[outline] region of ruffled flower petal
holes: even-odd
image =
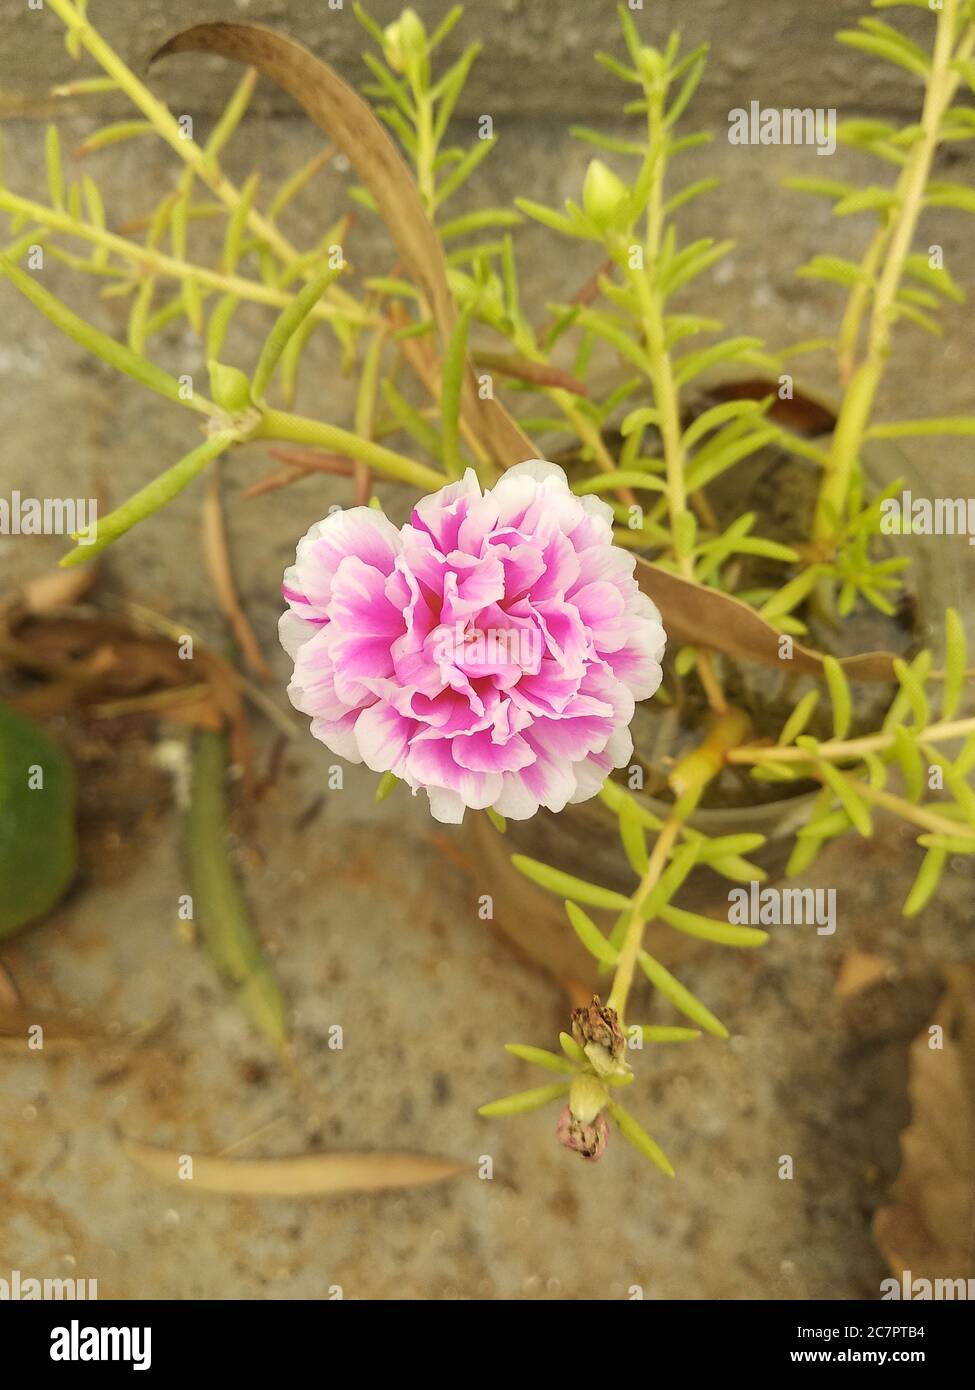
[[[285,574],[281,642],[296,664],[288,692],[296,708],[312,716],[311,732],[334,752],[378,772],[390,772],[427,796],[435,819],[458,824],[467,810],[491,807],[511,819],[525,819],[544,807],[552,811],[596,795],[612,768],[625,766],[633,753],[629,727],[636,700],[647,698],[659,687],[665,636],[658,611],[635,583],[633,556],[612,544],[612,511],[600,498],[574,496],[560,467],[543,460],[530,460],[510,468],[493,489],[483,494],[474,471],[415,504],[409,523],[398,530],[371,507],[338,512],[313,526],[299,544],[295,563]]]

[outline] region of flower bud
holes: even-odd
[[[628,191],[621,179],[599,159],[594,159],[590,163],[585,177],[582,196],[583,210],[592,223],[602,230],[606,230],[615,224],[628,199]]]
[[[580,1072],[572,1080],[569,1095],[569,1109],[574,1119],[584,1125],[589,1125],[594,1121],[607,1102],[608,1096],[606,1088],[602,1081],[591,1072]]]
[[[384,31],[385,44],[384,53],[389,66],[396,72],[406,72],[411,62],[421,58],[426,50],[426,32],[422,21],[412,8],[406,8],[398,20],[386,27]]]
[[[652,84],[662,77],[666,70],[667,64],[664,55],[651,46],[643,46],[639,52],[637,66],[643,78]]]
[[[212,358],[208,363],[211,394],[215,403],[231,415],[235,415],[247,409],[251,405],[250,382],[247,376],[237,368],[223,364]]]

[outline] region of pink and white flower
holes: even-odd
[[[311,732],[337,755],[397,777],[429,797],[432,814],[439,822],[460,823],[466,808],[489,808],[514,819],[528,818],[542,806],[554,812],[597,793],[612,768],[627,765],[633,749],[629,729],[636,701],[650,697],[660,684],[665,635],[656,607],[635,584],[633,555],[612,544],[612,510],[597,497],[573,495],[561,467],[534,459],[513,467],[485,494],[473,471],[416,504],[409,523],[398,530],[382,513],[364,506],[338,512],[313,526],[299,544],[295,563],[285,574],[283,593],[289,605],[280,622],[281,641],[296,665],[288,693],[295,707],[311,716]]]

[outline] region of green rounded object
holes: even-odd
[[[75,824],[75,780],[72,766],[59,746],[33,721],[0,701],[0,941],[49,911],[62,897],[75,875],[77,863],[77,840]]]

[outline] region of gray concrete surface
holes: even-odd
[[[538,1080],[501,1048],[512,1039],[550,1046],[568,1008],[560,989],[524,964],[476,913],[477,869],[463,867],[464,842],[400,793],[375,811],[372,776],[353,769],[302,829],[297,822],[322,794],[327,754],[306,737],[290,746],[279,782],[240,837],[240,860],[249,897],[292,1002],[300,1080],[286,1077],[216,984],[205,957],[179,937],[174,902],[185,887],[177,812],[153,762],[152,729],[128,733],[119,758],[136,792],[89,796],[83,881],[46,924],[6,947],[1,956],[32,1003],[79,1011],[109,1033],[104,1045],[2,1053],[0,1077],[0,1271],[97,1278],[102,1297],[322,1297],[337,1283],[348,1298],[624,1298],[635,1283],[651,1298],[876,1297],[885,1269],[870,1235],[870,1219],[898,1168],[897,1134],[907,1120],[906,1047],[935,1006],[941,961],[971,958],[971,875],[954,870],[939,905],[906,927],[893,909],[916,863],[902,830],[886,822],[871,843],[834,846],[809,881],[837,888],[841,924],[834,938],[783,927],[760,954],[705,952],[685,971],[687,982],[730,1023],[734,1039],[645,1054],[631,1103],[677,1164],[678,1180],[669,1184],[615,1138],[603,1163],[590,1168],[554,1144],[554,1110],[511,1121],[478,1120],[475,1105]],[[97,485],[116,501],[190,447],[194,426],[181,412],[94,366],[0,285],[5,334],[0,350],[0,489],[68,496]],[[793,279],[794,267],[817,251],[856,255],[867,225],[777,188],[783,174],[828,163],[834,178],[862,173],[863,163],[841,152],[828,162],[802,150],[734,149],[721,140],[687,160],[687,179],[715,169],[724,187],[686,210],[683,234],[737,237],[735,256],[686,301],[774,344],[824,331],[840,292]],[[506,143],[482,169],[470,197],[502,204],[522,190],[550,204],[577,193],[589,151],[566,138],[563,117],[591,120],[608,110],[616,91],[578,78],[609,22],[598,7],[539,4],[471,6],[465,33],[501,15],[481,68],[502,43],[531,57],[515,84],[507,58],[493,70]],[[115,1131],[200,1152],[220,1149],[268,1126],[241,1155],[302,1152],[310,1147],[403,1148],[494,1161],[494,1175],[417,1193],[323,1201],[243,1201],[161,1186],[124,1160]],[[739,4],[688,8],[689,37],[712,27],[718,53],[703,114],[722,120],[729,93],[822,105],[848,82],[847,55],[834,56],[826,35],[861,7]],[[239,492],[268,465],[252,445],[226,468],[230,533],[243,597],[282,688],[288,667],[274,640],[280,574],[307,525],[348,494],[342,484],[308,481],[262,502],[239,503]],[[199,552],[197,488],[125,540],[106,562],[102,585],[221,638]],[[947,309],[943,342],[906,329],[880,402],[885,416],[972,411],[973,322],[963,307]],[[529,226],[518,233],[526,299],[537,313],[591,273],[592,252]],[[98,156],[111,220],[151,206],[172,166],[168,153],[143,145]],[[317,135],[296,119],[254,119],[230,161],[235,178],[262,162],[284,175],[317,148]],[[0,68],[0,88],[37,92],[63,70],[50,14],[28,41],[20,11]],[[346,423],[351,395],[325,333],[312,340],[299,406]],[[212,13],[241,12],[306,33],[324,51],[327,32],[354,24],[317,3],[218,5]],[[941,440],[902,451],[947,496],[969,487],[970,445]],[[961,284],[975,285],[970,223],[961,212],[930,212],[924,228]],[[8,184],[21,191],[41,188],[43,128],[25,119],[8,123]],[[881,953],[891,961],[890,979],[851,1003],[832,993],[840,957],[853,948]],[[297,211],[290,232],[305,245],[336,215],[344,174],[330,171]],[[53,563],[61,542],[0,539],[0,589]],[[148,43],[199,13],[196,5],[141,5],[138,34],[119,5],[108,29]],[[49,281],[74,307],[119,330],[120,309],[58,265]],[[971,602],[971,550],[945,540],[938,594]],[[174,330],[157,354],[168,368],[202,372],[199,343]],[[352,249],[364,268],[389,268],[389,249],[364,218]],[[906,89],[872,87],[856,86],[857,110],[904,109]],[[246,366],[253,358],[258,314],[243,316],[227,355]],[[137,1046],[123,1040],[128,1028],[165,1017],[165,1027]],[[829,390],[828,372],[810,358],[809,384]],[[177,109],[200,85],[173,77]],[[492,82],[483,76],[466,110],[479,111]],[[394,515],[405,505],[401,489],[379,488]],[[776,1176],[782,1153],[797,1161],[792,1183]],[[950,176],[972,181],[972,159],[964,152]],[[686,7],[660,4],[655,33]],[[344,1051],[326,1047],[333,1022],[345,1029]],[[902,459],[884,451],[879,470],[896,474]],[[273,734],[256,724],[263,759]]]
[[[874,112],[900,111],[904,108],[905,84],[888,64],[861,60],[849,50],[826,42],[834,30],[853,26],[864,9],[859,0],[822,0],[774,4],[766,0],[700,0],[692,6],[677,0],[644,0],[633,19],[648,40],[662,46],[672,28],[681,27],[688,48],[709,40],[716,55],[700,91],[698,112],[710,118],[755,98],[770,106],[850,104]],[[462,114],[558,114],[574,119],[578,111],[605,114],[618,110],[619,83],[591,60],[594,49],[623,52],[614,0],[476,0],[444,44],[443,55],[452,59],[475,37],[485,45],[460,108]],[[132,66],[140,66],[172,32],[204,20],[229,20],[269,25],[284,30],[358,81],[367,76],[358,55],[370,42],[353,14],[351,0],[337,8],[325,0],[92,0],[91,17]],[[60,22],[52,12],[28,10],[28,0],[0,0],[5,59],[0,96],[38,101],[65,71]],[[172,73],[158,74],[156,85],[179,110],[214,112],[233,80],[220,62],[199,57],[171,60]],[[452,6],[452,0],[414,0],[414,6],[431,32]],[[384,26],[404,8],[397,0],[372,0],[365,8]],[[906,32],[924,37],[930,25],[929,16],[904,10],[896,18]],[[289,99],[267,90],[264,98],[271,110],[289,110]]]

